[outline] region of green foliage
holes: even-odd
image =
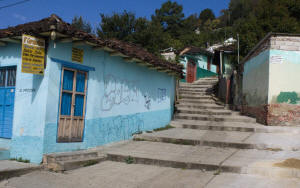
[[[200,12],[199,19],[204,23],[209,20],[214,20],[215,18],[215,16],[212,10],[207,8],[208,9],[204,9],[201,13]]]
[[[157,131],[162,131],[174,128],[176,128],[170,125],[167,125],[167,126],[160,128],[155,129],[152,131],[159,132]]]
[[[24,163],[30,163],[30,160],[24,159],[21,157],[17,158],[11,158],[10,160]]]
[[[79,17],[75,16],[72,21],[71,25],[77,29],[83,31],[88,32],[86,33],[90,33],[92,32],[92,28],[90,23],[86,21],[83,20],[82,16]]]
[[[97,29],[97,33],[100,37],[107,38],[114,38],[138,44],[155,54],[159,55],[161,50],[171,47],[179,50],[187,46],[195,46],[204,47],[208,44],[222,43],[226,39],[230,37],[236,38],[238,33],[240,37],[240,51],[241,59],[246,56],[249,52],[267,33],[272,32],[300,33],[300,0],[231,0],[227,9],[222,10],[220,16],[216,18],[211,9],[205,9],[199,13],[193,14],[186,17],[183,12],[183,6],[174,1],[168,1],[162,4],[160,8],[156,9],[150,20],[141,17],[137,18],[134,13],[125,11],[122,13],[114,13],[111,15],[100,14],[102,21]],[[80,23],[84,21],[76,21]],[[236,57],[234,62],[237,62]]]
[[[129,164],[133,164],[134,162],[134,158],[130,156],[128,156],[125,160],[126,163]]]

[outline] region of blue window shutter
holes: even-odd
[[[79,92],[84,92],[85,86],[85,73],[78,72],[76,78],[76,91]]]
[[[71,108],[72,98],[72,94],[66,93],[62,93],[61,108],[61,115],[71,115]]]
[[[83,116],[83,112],[84,100],[84,96],[82,95],[76,95],[75,98],[75,103],[74,116]]]
[[[63,90],[68,90],[72,91],[73,89],[73,82],[74,72],[72,71],[66,70],[64,71],[63,84]]]

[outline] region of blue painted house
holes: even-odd
[[[176,80],[182,76],[182,66],[164,61],[149,53],[140,47],[115,40],[103,40],[92,35],[75,29],[55,15],[42,20],[0,30],[0,149],[0,158],[20,158],[27,159],[34,163],[41,163],[43,154],[86,149],[109,143],[131,138],[132,134],[141,131],[149,130],[167,125],[172,118],[175,93]],[[22,37],[25,34],[45,40],[45,50],[44,63],[41,71],[37,74],[25,73],[26,65],[23,61],[22,44]]]
[[[200,78],[208,77],[217,75],[220,67],[213,62],[214,53],[198,47],[196,47],[190,46],[192,47],[187,47],[182,50],[179,54],[180,60],[179,58],[180,63],[184,66],[184,72],[185,78],[181,81],[191,83],[195,81]]]

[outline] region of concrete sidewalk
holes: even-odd
[[[4,179],[8,178],[25,174],[31,172],[35,170],[41,169],[41,166],[39,165],[29,163],[25,163],[9,160],[0,160],[0,181]]]
[[[291,178],[287,179],[275,178],[269,178],[250,175],[223,173],[219,174],[211,172],[206,172],[199,170],[194,170],[178,169],[145,165],[137,164],[129,164],[107,161],[96,165],[83,168],[68,172],[63,174],[44,171],[33,172],[25,175],[0,182],[0,187],[3,188],[73,188],[81,187],[92,188],[174,188],[201,188],[205,187],[210,188],[283,188],[296,188],[300,187],[300,180]]]

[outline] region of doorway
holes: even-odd
[[[87,72],[69,68],[62,68],[62,75],[60,95],[59,123],[58,124],[58,134],[57,138],[58,142],[81,142],[83,139],[84,124],[85,114],[86,98],[87,82]]]

